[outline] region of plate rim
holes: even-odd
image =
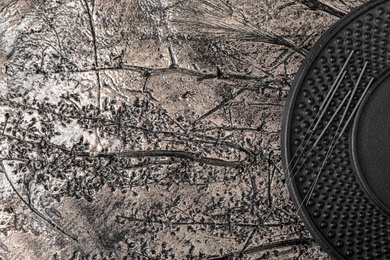
[[[281,127],[281,144],[282,166],[284,171],[285,179],[289,179],[290,175],[288,167],[290,156],[289,137],[291,132],[289,127],[293,113],[292,108],[295,103],[296,97],[305,77],[318,54],[328,42],[330,42],[335,34],[340,31],[359,15],[376,6],[380,5],[389,0],[371,0],[355,8],[346,15],[337,21],[316,41],[301,64],[298,70],[291,86],[285,103]],[[296,191],[296,187],[295,182],[292,182],[287,185],[292,201],[296,208],[299,208],[298,214],[313,237],[316,242],[320,245],[323,250],[331,256],[337,259],[347,259],[339,253],[318,230],[316,226],[308,215],[305,207],[300,207],[300,203],[301,199],[299,195]]]

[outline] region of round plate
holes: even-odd
[[[297,73],[286,104],[282,130],[282,144],[283,164],[290,193],[299,213],[310,231],[322,247],[331,255],[339,259],[390,259],[390,25],[390,1],[377,0],[372,1],[352,12],[337,23],[317,42]]]

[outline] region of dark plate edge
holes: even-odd
[[[373,7],[381,4],[387,0],[372,0],[353,10],[350,13],[339,20],[328,29],[313,46],[304,60],[302,64],[297,72],[287,97],[283,114],[281,129],[281,144],[282,164],[286,179],[288,179],[289,175],[287,167],[288,166],[289,150],[289,139],[290,131],[289,127],[292,115],[291,110],[294,104],[297,94],[299,88],[302,83],[304,77],[311,66],[319,51],[323,48],[326,43],[328,43],[335,32],[339,31],[358,15]],[[323,236],[320,232],[318,232],[310,218],[307,217],[307,211],[302,206],[298,213],[298,214],[315,240],[322,248],[322,249],[332,257],[336,259],[346,259],[337,252]],[[288,187],[291,198],[296,208],[299,208],[300,195],[295,192],[295,184],[293,181]]]

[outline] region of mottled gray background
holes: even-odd
[[[284,103],[296,71],[313,44],[338,19],[365,1],[337,0],[117,0],[113,1],[93,0],[3,0],[0,4],[0,197],[0,259],[313,259],[328,259],[311,237],[296,214],[285,185],[281,166],[279,133]]]

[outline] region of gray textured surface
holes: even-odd
[[[360,3],[356,1],[269,1],[166,1],[162,0],[104,1],[9,1],[0,2],[1,69],[0,74],[0,197],[2,201],[0,216],[0,256],[5,259],[80,259],[96,257],[160,259],[192,259],[234,255],[252,259],[263,257],[267,259],[311,259],[325,258],[296,215],[283,181],[280,163],[279,130],[284,101],[295,72],[312,44],[341,15]]]

